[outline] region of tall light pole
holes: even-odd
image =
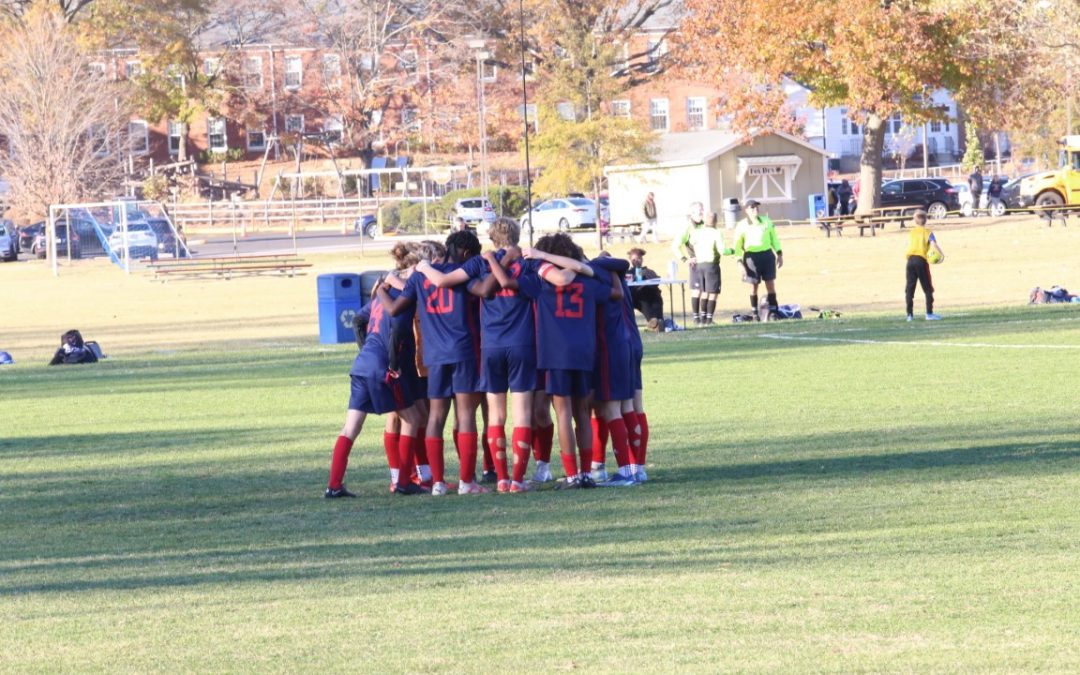
[[[491,57],[490,52],[486,51],[486,41],[482,39],[468,40],[468,46],[474,50],[476,61],[476,78],[478,113],[478,141],[480,158],[481,182],[481,196],[486,200],[488,196],[489,180],[487,166],[485,93],[482,68],[484,61]]]
[[[526,204],[526,209],[529,225],[529,243],[531,248],[533,244],[532,202],[531,193],[531,176],[529,150],[529,131],[528,102],[526,76],[526,50],[524,26],[523,0],[519,0],[520,51],[523,106],[522,114],[524,127],[524,143],[526,171],[525,176],[527,197]]]

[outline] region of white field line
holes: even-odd
[[[922,346],[955,347],[960,348],[1015,349],[1035,349],[1068,350],[1080,349],[1080,345],[1069,345],[1011,344],[972,343],[912,340],[882,340],[802,336],[771,334],[763,334],[759,337],[768,339],[800,341],[879,345]]]

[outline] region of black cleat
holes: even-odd
[[[324,498],[328,499],[345,498],[355,498],[357,495],[347,490],[343,484],[340,488],[327,488],[324,493]]]
[[[580,488],[584,489],[589,488],[594,488],[598,486],[595,481],[589,473],[582,473],[579,477],[579,482]]]
[[[496,471],[484,471],[481,476],[480,483],[485,484],[496,484],[498,479]]]
[[[395,494],[404,495],[412,495],[429,494],[430,490],[412,482],[408,482],[403,484],[398,484],[394,490]]]

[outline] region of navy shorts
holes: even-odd
[[[535,347],[514,347],[482,349],[482,371],[481,384],[483,391],[490,393],[521,392],[532,392],[536,387],[537,382],[536,355]]]
[[[606,354],[598,354],[598,360],[602,360],[593,371],[592,386],[595,399],[601,401],[620,401],[633,398],[634,389],[631,357],[629,349],[618,349]]]
[[[641,350],[636,349],[632,349],[631,353],[632,369],[632,384],[635,392],[643,389],[642,368],[643,354]]]
[[[399,377],[387,384],[382,377],[351,375],[351,381],[349,405],[349,410],[356,410],[372,414],[383,414],[405,409],[414,403],[408,384]]]
[[[454,363],[431,365],[428,369],[428,398],[433,399],[440,399],[451,398],[454,394],[482,392],[476,361],[470,359]]]
[[[744,257],[744,261],[748,268],[754,271],[757,278],[762,281],[772,281],[776,279],[776,256],[772,250],[768,250],[757,252],[747,252]]]
[[[579,397],[586,397],[592,389],[591,372],[582,370],[548,369],[546,373],[546,392],[550,395]]]

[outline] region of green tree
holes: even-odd
[[[969,122],[966,126],[965,139],[966,148],[962,160],[962,166],[965,172],[970,172],[977,168],[981,169],[985,160],[984,151],[979,140],[975,126]]]

